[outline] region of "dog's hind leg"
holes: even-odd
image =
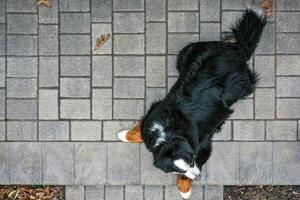
[[[178,175],[177,180],[177,184],[179,192],[182,197],[182,198],[187,199],[191,196],[191,190],[192,180],[189,178],[188,178],[183,175]]]
[[[121,141],[125,142],[134,143],[143,143],[143,141],[141,131],[141,124],[139,123],[135,123],[133,129],[129,130],[125,130],[118,133],[118,137]]]

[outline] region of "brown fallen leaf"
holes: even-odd
[[[37,5],[47,5],[45,6],[50,7],[50,0],[38,0]]]
[[[264,0],[259,3],[259,7],[265,10],[267,16],[269,17],[273,15],[273,4],[272,0]]]
[[[96,41],[95,47],[94,50],[95,51],[105,44],[109,39],[110,37],[110,33],[106,34],[102,34]]]

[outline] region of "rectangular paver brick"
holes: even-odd
[[[5,87],[6,83],[6,62],[4,57],[0,57],[0,87]]]
[[[129,186],[125,186],[125,199],[132,200],[143,200],[143,186],[137,185],[127,185]]]
[[[0,55],[5,55],[6,53],[6,38],[5,31],[6,33],[6,28],[5,24],[0,24]]]
[[[220,0],[200,0],[200,20],[203,21],[220,21],[220,4],[221,6]]]
[[[0,119],[6,119],[5,115],[6,113],[5,107],[6,103],[5,93],[5,89],[0,89]]]
[[[98,54],[96,55],[103,54],[111,54],[112,52],[112,25],[107,23],[98,23],[96,24],[92,24],[92,44],[94,45],[99,37],[103,34],[110,34],[109,40],[102,45],[101,48],[97,49],[98,50],[93,50],[93,54]],[[94,46],[93,47],[94,49]]]
[[[277,0],[276,6],[278,10],[300,10],[300,2],[297,0]]]
[[[143,56],[115,56],[114,59],[114,75],[117,76],[145,76],[145,60]],[[105,70],[107,67],[106,65]]]
[[[8,35],[7,38],[7,54],[9,55],[13,55],[22,56],[20,55],[28,56],[32,56],[37,55],[38,44],[37,40],[38,40],[37,36],[29,35]]]
[[[84,200],[85,193],[84,188],[84,186],[72,185],[68,186],[66,186],[65,189],[65,196],[66,200]]]
[[[38,30],[38,25],[37,21],[38,19],[36,14],[25,14],[27,15],[21,14],[8,14],[7,17],[7,33],[10,34],[37,34]]]
[[[6,122],[4,121],[0,121],[0,141],[4,141],[6,138],[5,139],[6,135]]]
[[[48,56],[51,55],[58,55],[58,26],[56,25],[39,25],[39,54]]]
[[[106,119],[112,119],[112,89],[93,89],[92,94],[92,118],[95,119],[99,119],[101,120]]]
[[[255,118],[258,119],[274,119],[275,117],[275,89],[271,88],[257,88],[255,94]]]
[[[265,123],[262,121],[256,121],[245,120],[241,121],[235,121],[233,122],[234,130],[234,140],[264,140],[265,134]]]
[[[39,140],[42,141],[62,141],[69,140],[69,122],[63,121],[40,121],[39,124]]]
[[[146,185],[144,190],[144,194],[145,200],[150,200],[154,199],[157,200],[163,200],[164,196],[164,191],[163,186],[151,186]]]
[[[231,140],[232,136],[232,121],[228,120],[222,125],[221,130],[220,132],[214,134],[213,141],[224,140]]]
[[[92,67],[92,83],[93,87],[98,86],[103,87],[107,87],[112,86],[112,57],[110,56],[93,56]],[[124,64],[125,66],[125,63],[121,63]]]
[[[198,12],[168,12],[168,32],[198,32],[199,30],[199,16]]]
[[[51,9],[50,9],[46,6],[40,6],[38,10],[39,10],[39,23],[58,23],[58,1],[60,0],[52,0],[51,3]]]
[[[39,119],[50,119],[55,120],[53,119],[58,119],[58,90],[54,89],[42,89],[40,90],[39,91]]]
[[[252,5],[252,0],[222,0],[222,9],[226,9],[233,10],[238,9],[236,10],[241,10],[245,9],[248,5]]]
[[[145,36],[140,34],[131,34],[129,35],[124,34],[120,35],[114,35],[114,53],[117,54],[145,54],[144,45]]]
[[[75,184],[82,185],[80,184],[89,185],[98,185],[105,184],[106,182],[107,155],[106,154],[106,144],[104,143],[76,143],[75,146]]]
[[[117,138],[117,133],[123,130],[130,130],[133,126],[133,122],[131,121],[104,121],[103,124],[103,140],[106,141],[119,141],[118,136]]]
[[[166,89],[164,88],[147,88],[146,91],[146,110],[148,110],[154,102],[156,102],[163,99],[166,95]]]
[[[123,200],[124,198],[123,193],[124,195],[124,186],[105,186],[105,200]]]
[[[144,98],[145,94],[145,79],[143,78],[115,78],[114,81],[114,98]]]
[[[145,0],[146,6],[146,21],[165,21],[166,17],[166,0],[162,0],[158,1],[154,0]]]
[[[266,139],[269,140],[297,140],[297,121],[291,121],[280,120],[276,121],[267,121],[266,124]]]
[[[144,101],[142,100],[127,100],[123,99],[125,100],[114,100],[114,108],[113,113],[114,119],[134,119],[138,120],[143,116],[144,112]],[[136,112],[131,112],[134,111]]]
[[[146,86],[149,87],[165,87],[166,85],[166,58],[163,56],[147,56],[146,61]]]
[[[37,97],[37,79],[35,78],[7,78],[7,97],[20,98],[32,98]]]
[[[0,0],[0,23],[5,23],[6,21],[6,16],[5,18],[6,11],[5,10],[6,0],[2,0],[1,2]]]
[[[27,121],[8,121],[7,124],[7,140],[14,141],[14,140],[25,141],[33,141],[37,140],[37,122]]]
[[[39,143],[31,143],[28,142],[24,143],[11,143],[10,146],[10,165],[9,163],[10,169],[10,184],[37,184],[41,183],[42,179],[42,165],[41,144]]]
[[[275,70],[275,60],[274,56],[255,56],[255,71],[259,74],[260,80],[259,78],[258,85],[260,87],[274,87],[275,85],[275,74],[274,76]]]
[[[7,60],[7,76],[10,77],[37,77],[38,65],[38,61],[37,57],[8,57]]]
[[[65,54],[71,55],[74,54],[89,54],[90,52],[90,36],[88,35],[61,35],[60,38],[60,44],[61,46],[60,53]]]
[[[234,109],[234,113],[231,115],[230,119],[252,119],[253,117],[253,99],[243,99],[245,100],[240,100],[233,105],[232,108]]]
[[[222,27],[221,27],[223,32],[230,32],[231,27],[236,23],[237,19],[241,18],[242,14],[242,11],[224,11],[222,14]]]
[[[10,154],[6,153],[10,151],[10,143],[6,143],[2,142],[1,144],[0,142],[0,175],[1,179],[0,180],[0,184],[9,184],[9,168],[10,170],[9,163],[9,155]]]
[[[70,143],[62,142],[54,142],[56,143],[50,142],[52,143],[43,143],[42,147],[43,171],[43,183],[46,184],[63,184],[70,185],[74,184],[74,160],[74,154],[75,156],[74,149],[74,144]]]
[[[300,13],[295,12],[291,13],[285,12],[278,12],[276,16],[276,31],[279,32],[300,32],[300,24],[299,20],[300,16]]]
[[[37,119],[37,100],[28,99],[8,99],[7,102],[7,119]]]
[[[77,78],[73,77],[75,78],[60,78],[60,96],[63,97],[78,98],[89,97],[90,95],[90,78]]]
[[[256,50],[256,54],[271,54],[275,53],[275,24],[273,23],[267,23],[262,34],[260,41]]]
[[[60,103],[60,117],[66,119],[89,119],[90,117],[90,100],[82,99],[62,99]]]
[[[277,34],[276,38],[277,42],[277,53],[288,54],[299,54],[300,52],[300,34],[284,33],[279,33],[281,34]]]
[[[71,140],[78,141],[83,141],[87,140],[88,141],[100,141],[101,139],[101,135],[102,125],[100,121],[72,121],[71,124]]]
[[[60,32],[63,33],[90,33],[90,14],[88,13],[61,13],[60,16]]]
[[[92,22],[111,22],[111,18],[112,12],[111,14],[112,1],[110,0],[93,0],[91,1],[92,7],[91,5]]]
[[[177,56],[175,55],[171,55],[167,57],[167,75],[170,76],[178,76],[179,74],[177,69],[176,68]]]
[[[136,184],[140,183],[139,160],[139,145],[134,144],[116,143],[107,143],[108,147],[108,183],[112,185],[135,184]]]
[[[103,195],[105,194],[104,191],[104,186],[86,186],[85,189],[85,200],[104,200],[105,196]]]
[[[199,40],[199,34],[168,34],[168,54],[175,54],[177,55],[182,48],[192,42],[200,41]]]
[[[208,185],[206,186],[205,187],[204,193],[205,200],[223,200],[223,186],[214,186]]]
[[[66,0],[62,1],[59,1],[60,5],[60,11],[89,11],[90,7],[90,1],[74,0]]]
[[[198,0],[188,0],[184,1],[178,0],[169,0],[168,3],[168,10],[198,10]]]
[[[23,1],[15,0],[8,0],[7,3],[7,12],[21,12],[23,13],[36,12],[37,8],[37,4],[36,1],[32,0],[21,0]]]
[[[144,13],[135,12],[129,13],[131,12],[127,12],[123,13],[114,13],[114,32],[117,33],[143,33],[144,31],[144,25],[145,27],[144,18],[145,18]]]
[[[286,99],[282,98],[284,99],[277,99],[276,102],[276,110],[277,118],[282,119],[288,119],[288,118],[292,119],[299,118],[300,116],[300,100],[298,99]]]
[[[62,56],[61,59],[60,72],[62,76],[89,76],[90,74],[90,57],[88,56]]]
[[[144,1],[142,0],[114,0],[113,5],[113,10],[116,11],[133,11],[144,10]]]
[[[277,55],[277,69],[276,71],[277,75],[300,75],[300,67],[299,69],[300,57],[297,55]]]
[[[277,77],[276,79],[277,83],[276,88],[276,93],[277,97],[300,97],[299,84],[300,86],[300,77]]]
[[[159,23],[155,22],[157,23],[147,23],[146,26],[146,53],[149,54],[161,54],[166,53],[166,24],[164,23]]]
[[[220,24],[218,23],[201,23],[200,26],[200,40],[203,41],[219,41],[220,39]]]
[[[58,57],[40,57],[39,60],[39,87],[57,87],[58,85],[58,79],[59,73],[58,75],[59,69],[59,64]]]

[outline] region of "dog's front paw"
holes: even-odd
[[[194,167],[189,167],[184,175],[189,178],[193,180],[198,179],[201,177],[201,172],[199,168],[197,166],[195,162],[193,166]]]

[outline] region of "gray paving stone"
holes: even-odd
[[[92,41],[93,45],[95,44],[97,40],[102,34],[106,34],[110,33],[111,35],[108,41],[100,48],[95,51],[96,50],[93,50],[93,54],[98,54],[96,55],[105,54],[111,54],[112,52],[112,28],[111,24],[107,24],[108,23],[104,24],[92,24]]]
[[[177,55],[182,48],[188,44],[192,42],[200,41],[199,40],[199,34],[168,34],[168,54],[175,54]]]
[[[39,6],[39,23],[49,23],[54,24],[58,23],[58,0],[52,0],[51,3],[51,9],[50,9],[46,6]]]
[[[166,0],[162,0],[158,1],[154,0],[145,0],[146,6],[146,21],[165,21],[166,19]]]
[[[125,35],[121,34],[123,35],[114,35],[114,53],[117,54],[144,54],[144,35],[134,35],[136,34]]]
[[[42,165],[41,144],[39,143],[31,143],[27,142],[25,143],[11,143],[10,146],[10,152],[9,150],[10,158],[10,164],[9,162],[10,170],[10,184],[36,184],[41,183],[42,179]]]
[[[97,86],[106,87],[112,86],[112,57],[110,56],[93,56],[92,67],[93,72],[92,77],[92,83],[93,87]]]
[[[168,77],[167,84],[168,85],[167,88],[169,92],[171,88],[173,85],[174,85],[178,78],[176,77]]]
[[[281,54],[295,54],[300,53],[300,34],[292,34],[284,33],[286,34],[281,33],[279,35],[278,33],[276,38],[277,42],[277,53]]]
[[[7,55],[14,55],[21,56],[19,55],[30,56],[36,56],[37,54],[38,43],[37,42],[37,36],[29,35],[8,35],[7,38]]]
[[[75,146],[75,184],[82,185],[80,184],[88,185],[105,184],[106,182],[106,171],[107,165],[106,144],[104,143],[76,143]]]
[[[69,140],[69,122],[63,121],[40,121],[39,124],[39,140],[42,141],[64,141]]]
[[[178,190],[177,186],[171,185],[173,186],[166,186],[165,189],[165,200],[182,200],[182,198]],[[203,199],[198,199],[201,200]]]
[[[70,185],[74,184],[74,161],[75,163],[74,154],[74,144],[70,143],[62,142],[54,142],[49,143],[43,143],[42,147],[43,171],[43,183],[46,184]]]
[[[267,23],[262,34],[260,41],[256,50],[256,54],[271,54],[275,53],[275,27],[274,23]]]
[[[298,87],[300,83],[300,78],[298,77],[277,77],[276,80],[277,81],[276,94],[277,97],[300,97],[300,92]]]
[[[61,59],[60,72],[62,76],[90,76],[90,57],[88,56],[61,56]]]
[[[58,119],[58,90],[54,89],[40,89],[39,92],[39,119],[51,119],[53,120]]]
[[[144,114],[144,101],[142,100],[127,100],[123,99],[125,100],[114,100],[114,108],[113,113],[114,119],[130,119],[139,120]]]
[[[300,75],[300,67],[299,69],[300,57],[297,55],[277,55],[277,69],[276,71],[277,75]]]
[[[82,99],[62,99],[60,103],[60,117],[66,119],[89,119],[90,117],[90,100]]]
[[[168,12],[168,32],[198,32],[199,30],[199,16],[198,12]]]
[[[88,97],[90,96],[90,78],[60,78],[60,96],[63,97],[79,98]]]
[[[255,118],[258,119],[274,119],[275,117],[275,89],[271,88],[257,88],[255,94]]]
[[[140,183],[139,158],[139,145],[135,144],[117,143],[107,143],[108,147],[108,183],[112,185],[136,184]]]
[[[124,187],[122,186],[106,186],[105,189],[105,200],[123,200],[124,198],[123,193],[124,195]]]
[[[234,140],[264,140],[265,134],[265,123],[262,121],[256,121],[244,120],[242,121],[235,121],[233,122],[234,130],[234,136],[233,134]]]
[[[58,85],[58,74],[59,68],[58,57],[40,57],[39,60],[39,87],[57,87]]]
[[[4,57],[0,57],[0,87],[5,87],[6,83],[5,79],[6,77],[6,62]]]
[[[157,23],[147,23],[146,26],[146,53],[149,54],[162,54],[166,53],[166,24],[164,23],[159,23],[155,22]]]
[[[145,76],[145,60],[143,56],[115,56],[114,59],[114,75],[117,76]]]
[[[191,200],[204,200],[204,197],[203,194],[204,196],[203,192],[204,194],[203,186],[196,185],[192,185],[192,189],[191,187],[192,193],[190,199]]]
[[[106,141],[119,141],[118,136],[117,138],[117,133],[123,130],[128,130],[132,128],[133,126],[133,122],[131,121],[103,121],[103,140]]]
[[[277,10],[300,10],[300,2],[297,0],[277,0],[276,6]]]
[[[286,143],[280,142],[276,142],[274,143],[273,144],[273,184],[295,185],[299,184],[299,170],[300,162],[299,157],[300,149],[299,142],[292,142]]]
[[[298,19],[300,18],[300,13],[295,12],[291,13],[285,12],[278,12],[276,16],[276,31],[279,32],[300,32],[300,23]]]
[[[72,185],[68,186],[66,186],[65,189],[65,196],[66,200],[84,200],[84,195],[85,197],[84,190],[84,186]]]
[[[38,21],[37,15],[35,14],[25,14],[27,15],[21,14],[8,14],[7,17],[7,33],[10,34],[37,34],[38,26],[37,19]]]
[[[104,200],[105,196],[103,195],[105,195],[104,190],[104,186],[86,186],[85,195],[85,200]]]
[[[137,185],[127,185],[129,186],[125,186],[125,199],[128,200],[143,200],[143,186]]]
[[[7,12],[23,12],[21,13],[36,12],[37,10],[37,4],[35,0],[24,0],[20,1],[16,0],[8,0],[7,3]]]
[[[7,76],[10,77],[37,77],[38,65],[38,61],[37,57],[8,57],[7,60]]]
[[[0,23],[5,23],[6,21],[5,13],[7,12],[5,10],[6,0],[2,0],[1,2],[0,0]]]
[[[164,56],[147,56],[146,59],[146,86],[149,87],[165,87],[166,85],[166,79],[165,81],[166,75],[166,60]]]
[[[116,11],[131,11],[144,10],[144,1],[142,0],[114,0],[113,5],[113,10]]]
[[[58,55],[59,52],[58,47],[58,26],[56,25],[40,25],[39,28],[39,54],[42,55]]]
[[[266,139],[269,140],[297,140],[297,121],[287,121],[280,120],[276,121],[267,121],[266,124]]]
[[[255,70],[259,75],[260,79],[258,82],[258,86],[261,87],[274,87],[275,85],[275,74],[274,76],[275,70],[275,60],[274,56],[255,56]]]
[[[143,78],[115,78],[114,81],[114,98],[144,98],[145,96],[145,79]]]
[[[286,119],[290,118],[291,119],[295,119],[300,117],[300,100],[298,99],[277,99],[276,102],[276,110],[277,118],[282,119]]]
[[[61,13],[60,16],[60,32],[63,33],[90,33],[90,14],[88,13]]]
[[[169,0],[168,3],[168,10],[198,10],[198,0],[188,0],[184,1],[178,0]]]
[[[268,184],[272,184],[272,143],[260,142],[254,143],[240,143],[240,184],[244,184],[248,185],[249,184],[253,185]]]
[[[89,54],[90,52],[90,36],[88,35],[61,35],[60,38],[61,38],[60,42],[61,48],[61,52],[59,53],[66,54]]]
[[[145,186],[144,193],[145,200],[151,200],[153,199],[158,200],[163,200],[164,197],[164,193],[163,186],[147,186],[149,185]]]
[[[37,122],[27,121],[8,121],[7,124],[7,140],[14,141],[14,140],[25,141],[33,141],[37,140]]]
[[[71,124],[71,140],[78,141],[83,141],[87,140],[88,141],[100,141],[101,139],[101,135],[102,125],[100,121],[72,121]]]
[[[141,183],[145,185],[169,185],[173,183],[173,177],[174,175],[170,173],[169,174],[164,172],[161,170],[153,166],[153,155],[146,149],[145,145],[141,145],[140,150],[141,164],[140,162],[141,178]]]
[[[227,120],[222,126],[221,131],[215,134],[213,138],[213,141],[224,140],[231,140],[232,138],[232,122],[229,120]]]
[[[220,39],[220,24],[218,23],[201,23],[200,26],[200,40],[203,41],[219,41]]]
[[[146,91],[146,110],[148,110],[154,102],[161,100],[166,96],[166,89],[164,88],[147,88]]]
[[[74,0],[66,0],[62,1],[59,1],[60,5],[60,11],[89,11],[90,7],[90,1]]]
[[[8,99],[7,102],[7,119],[37,119],[37,102],[36,100],[26,99]]]
[[[6,50],[6,39],[5,30],[6,32],[5,24],[0,24],[0,55],[6,55],[5,48]]]
[[[109,22],[113,21],[111,19],[112,12],[111,14],[112,1],[110,0],[93,0],[91,1],[92,7],[91,5],[92,22]]]
[[[0,141],[4,141],[6,136],[6,122],[4,121],[0,121]],[[1,172],[1,168],[0,170]]]
[[[104,119],[112,119],[112,89],[93,89],[92,94],[92,118],[95,119],[103,120]]]
[[[240,100],[233,105],[232,108],[234,109],[234,113],[231,115],[230,119],[253,119],[253,99],[243,99],[245,100]]]
[[[235,9],[240,10],[242,10],[246,8],[247,6],[252,5],[252,1],[250,0],[223,0],[222,3],[222,9],[237,10]]]
[[[224,11],[222,14],[222,27],[221,27],[223,32],[230,32],[230,28],[234,25],[235,25],[236,21],[241,17],[243,12],[241,11]]]
[[[35,78],[7,78],[7,97],[20,98],[32,98],[37,97],[37,79]]]
[[[6,153],[10,151],[10,143],[2,143],[4,142],[0,143],[0,175],[1,179],[0,180],[0,184],[9,184],[9,168],[10,170],[9,161],[9,155],[10,154]]]
[[[170,76],[178,76],[178,74],[179,74],[177,69],[176,68],[176,60],[177,56],[173,55],[171,55],[167,57],[167,75]]]
[[[126,12],[124,13],[114,13],[114,23],[113,21],[114,27],[114,32],[117,33],[143,33],[144,31],[144,25],[145,27],[144,18],[145,18],[144,13],[135,12],[129,13],[131,12]]]
[[[216,142],[218,143],[213,143],[213,150],[211,158],[208,160],[207,167],[207,184],[215,185],[230,184],[238,184],[239,182],[239,143],[235,142]]]
[[[212,186],[208,185],[206,186],[205,187],[204,193],[205,200],[223,200],[223,186]]]
[[[221,6],[220,0],[200,0],[200,20],[203,21],[220,21],[220,4]]]
[[[6,119],[5,114],[6,113],[5,106],[5,100],[6,102],[5,93],[5,89],[0,89],[0,119]]]

